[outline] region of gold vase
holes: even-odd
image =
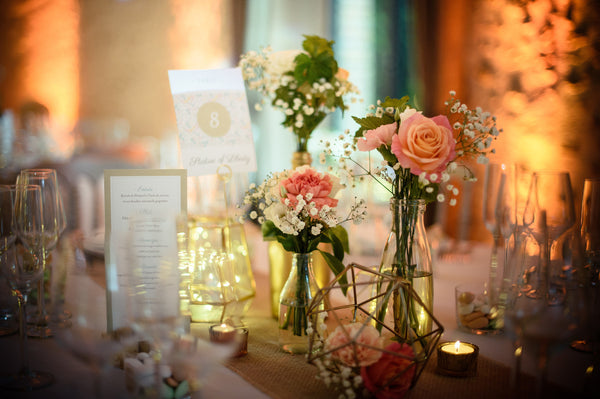
[[[280,294],[283,287],[290,273],[292,262],[292,253],[285,250],[279,242],[275,241],[270,241],[268,248],[268,252],[270,268],[270,292],[272,313],[272,317],[278,319]],[[332,276],[329,268],[324,258],[318,251],[313,252],[313,269],[316,282],[319,287],[324,287],[329,284]],[[311,153],[304,151],[298,151],[293,153],[291,163],[294,169],[306,165],[311,165],[312,161]],[[332,252],[331,244],[320,244],[319,249],[328,252]]]

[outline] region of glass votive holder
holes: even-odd
[[[438,374],[455,377],[466,377],[475,376],[477,372],[477,361],[479,350],[478,346],[470,343],[457,341],[455,342],[444,342],[437,345],[437,366],[436,371]]]
[[[233,357],[242,357],[248,353],[247,349],[249,332],[247,328],[243,327],[235,327],[224,323],[219,325],[213,325],[209,327],[209,334],[211,342],[219,344],[226,344],[234,346],[236,347],[232,354]]]
[[[483,285],[471,284],[462,284],[455,287],[456,309],[456,318],[458,327],[464,331],[480,335],[489,334],[496,334],[501,332],[504,324],[503,314],[502,310],[497,303],[492,303],[489,296],[484,290]]]
[[[248,352],[248,341],[249,331],[246,327],[241,327],[236,329],[237,333],[237,335],[236,339],[238,343],[238,347],[237,351],[234,355],[234,357],[240,357],[245,356]]]

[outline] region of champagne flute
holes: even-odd
[[[542,171],[533,173],[523,217],[523,223],[525,227],[538,243],[548,253],[542,253],[540,259],[551,259],[551,251],[558,238],[573,226],[575,222],[575,214],[569,173],[560,171]],[[539,267],[534,271],[537,275],[537,286],[526,294],[530,297],[545,296],[550,303],[557,304],[562,300],[561,296],[562,288],[560,283],[546,266],[544,262],[540,262]]]
[[[43,212],[40,186],[28,185],[19,185],[15,188],[8,186],[0,186],[1,215],[10,215],[5,219],[13,222],[0,224],[2,237],[18,235],[18,237],[1,255],[1,270],[18,298],[20,339],[21,364],[20,371],[1,380],[0,386],[7,389],[27,391],[45,387],[54,381],[53,375],[46,372],[31,370],[28,363],[27,348],[26,311],[28,297],[34,283],[42,278],[43,272]],[[14,206],[9,206],[9,198],[14,198]]]
[[[24,169],[20,173],[17,179],[18,184],[32,184],[39,185],[42,193],[42,204],[44,208],[43,217],[44,230],[43,251],[42,258],[44,271],[50,266],[48,260],[50,254],[57,245],[59,236],[66,226],[65,216],[58,190],[58,186],[56,172],[54,169]],[[45,301],[45,290],[44,279],[42,278],[39,283],[38,290],[38,306],[37,319],[34,325],[28,329],[28,334],[35,337],[42,338],[52,337],[53,333],[50,323]]]

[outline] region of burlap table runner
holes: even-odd
[[[230,360],[225,365],[258,389],[273,398],[291,399],[300,398],[338,398],[338,393],[316,378],[318,371],[317,367],[307,363],[305,356],[287,354],[278,348],[278,324],[271,316],[270,310],[268,276],[256,274],[256,296],[249,312],[244,320],[249,330],[248,355]],[[415,386],[406,397],[410,399],[451,399],[455,398],[466,399],[474,398],[481,399],[510,398],[515,397],[510,390],[510,368],[480,355],[478,359],[477,375],[473,377],[459,378],[443,376],[435,373],[437,358],[434,354]],[[519,397],[535,397],[535,382],[531,377],[523,376]],[[568,398],[575,397],[554,386],[544,394],[544,398]]]
[[[247,356],[230,360],[226,365],[257,388],[273,398],[333,398],[338,396],[335,391],[326,387],[323,382],[316,378],[318,371],[316,367],[307,363],[304,355],[291,355],[279,350],[277,343],[277,322],[266,314],[260,316],[252,316],[245,319],[250,331]],[[429,398],[484,398],[488,399],[513,397],[509,387],[510,368],[481,356],[478,360],[477,376],[467,378],[454,378],[435,374],[437,359],[435,355],[429,361],[417,384],[407,397],[411,399]],[[521,390],[522,397],[535,397],[534,380],[525,376]],[[553,387],[545,397],[572,397]]]

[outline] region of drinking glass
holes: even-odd
[[[583,331],[584,337],[575,341],[570,345],[577,350],[595,354],[594,358],[600,360],[600,254],[600,179],[585,179],[584,183],[581,210],[581,237],[586,261],[581,283],[586,292],[587,328]]]
[[[537,242],[547,253],[542,253],[540,259],[551,259],[551,251],[558,249],[554,247],[558,238],[575,224],[575,214],[569,173],[560,171],[542,171],[533,173],[527,200],[523,216],[523,223],[528,232],[534,237]],[[544,262],[540,262],[539,266],[535,271],[537,278],[536,285],[526,294],[531,297],[545,296],[549,302],[557,304],[562,300],[561,295],[563,288],[560,281],[554,273],[544,265]]]
[[[177,217],[156,211],[154,216],[131,216],[128,232],[123,232],[121,238],[117,240],[123,255],[129,256],[120,259],[127,259],[125,280],[130,293],[127,297],[127,325],[133,328],[135,335],[134,339],[149,343],[155,368],[153,380],[130,382],[129,389],[135,392],[140,385],[155,384],[156,387],[162,387],[165,376],[158,372],[167,368],[178,369],[183,373],[191,386],[198,386],[191,380],[202,381],[205,371],[210,370],[227,357],[233,354],[238,347],[236,342],[225,344],[213,344],[186,333],[190,327],[181,316],[179,293],[179,271],[177,247]],[[131,362],[126,359],[125,375],[135,375],[138,369],[135,361]]]
[[[569,234],[564,234],[558,239],[555,251],[550,251],[545,247],[550,245],[550,240],[545,240],[540,246],[531,234],[518,241],[516,250],[512,253],[507,280],[511,282],[507,291],[507,302],[505,311],[506,329],[513,339],[515,352],[515,361],[511,378],[513,392],[516,396],[520,391],[520,373],[522,356],[526,353],[535,357],[537,366],[536,383],[536,397],[541,398],[548,395],[547,375],[548,365],[554,353],[568,347],[575,333],[581,326],[581,293],[576,279],[581,273],[583,264],[581,247],[578,232],[574,231]],[[531,269],[537,267],[539,262],[544,270],[559,270],[558,274],[564,289],[561,293],[561,301],[550,301],[545,295],[525,295],[530,289]],[[551,292],[549,288],[540,287],[540,291]],[[545,283],[551,285],[551,279],[546,279]]]
[[[56,323],[55,334],[56,342],[85,364],[91,372],[93,377],[93,397],[98,398],[111,397],[112,386],[106,383],[105,377],[114,366],[114,360],[124,349],[124,343],[114,336],[106,336],[106,299],[105,288],[97,284],[98,279],[103,279],[104,268],[90,267],[78,260],[74,254],[76,243],[72,242],[77,239],[71,236],[61,242],[61,251],[70,252],[73,256],[64,256],[67,279],[65,285],[65,302],[69,304],[69,308],[73,315],[67,323]]]
[[[42,259],[44,270],[50,267],[48,260],[50,254],[57,245],[59,236],[64,230],[66,226],[65,212],[62,208],[62,203],[59,192],[56,171],[53,169],[24,169],[20,173],[17,179],[17,184],[30,184],[39,185],[42,193],[42,204],[44,208],[43,219],[44,234]],[[49,317],[45,301],[45,286],[43,277],[38,284],[38,302],[37,319],[34,324],[28,328],[28,335],[41,338],[47,338],[52,336],[53,332],[49,322]]]
[[[29,185],[18,185],[15,189],[8,186],[0,186],[1,210],[2,215],[10,215],[5,219],[13,223],[0,223],[1,237],[10,237],[15,236],[15,240],[3,252],[1,258],[1,270],[18,298],[21,362],[21,366],[18,372],[1,381],[0,386],[7,389],[27,391],[44,387],[52,383],[55,379],[51,373],[31,370],[28,363],[27,348],[26,311],[28,297],[34,283],[42,278],[43,272],[43,214],[41,190],[39,186]],[[14,198],[14,206],[9,207],[9,197]]]
[[[492,234],[493,242],[490,262],[489,279],[487,286],[487,294],[490,298],[492,304],[496,293],[496,287],[498,287],[498,250],[500,246],[501,231],[498,221],[497,207],[498,195],[503,175],[503,165],[495,163],[488,163],[485,168],[483,198],[482,207],[484,224],[487,230]]]
[[[0,336],[13,334],[19,329],[14,319],[16,316],[16,306],[13,307],[14,297],[12,294],[12,290],[4,277],[0,274]],[[16,233],[12,226],[14,221],[12,212],[0,212],[0,257],[14,244],[16,238]],[[12,208],[15,196],[11,194],[9,186],[5,186],[0,201],[0,208],[4,210]]]

